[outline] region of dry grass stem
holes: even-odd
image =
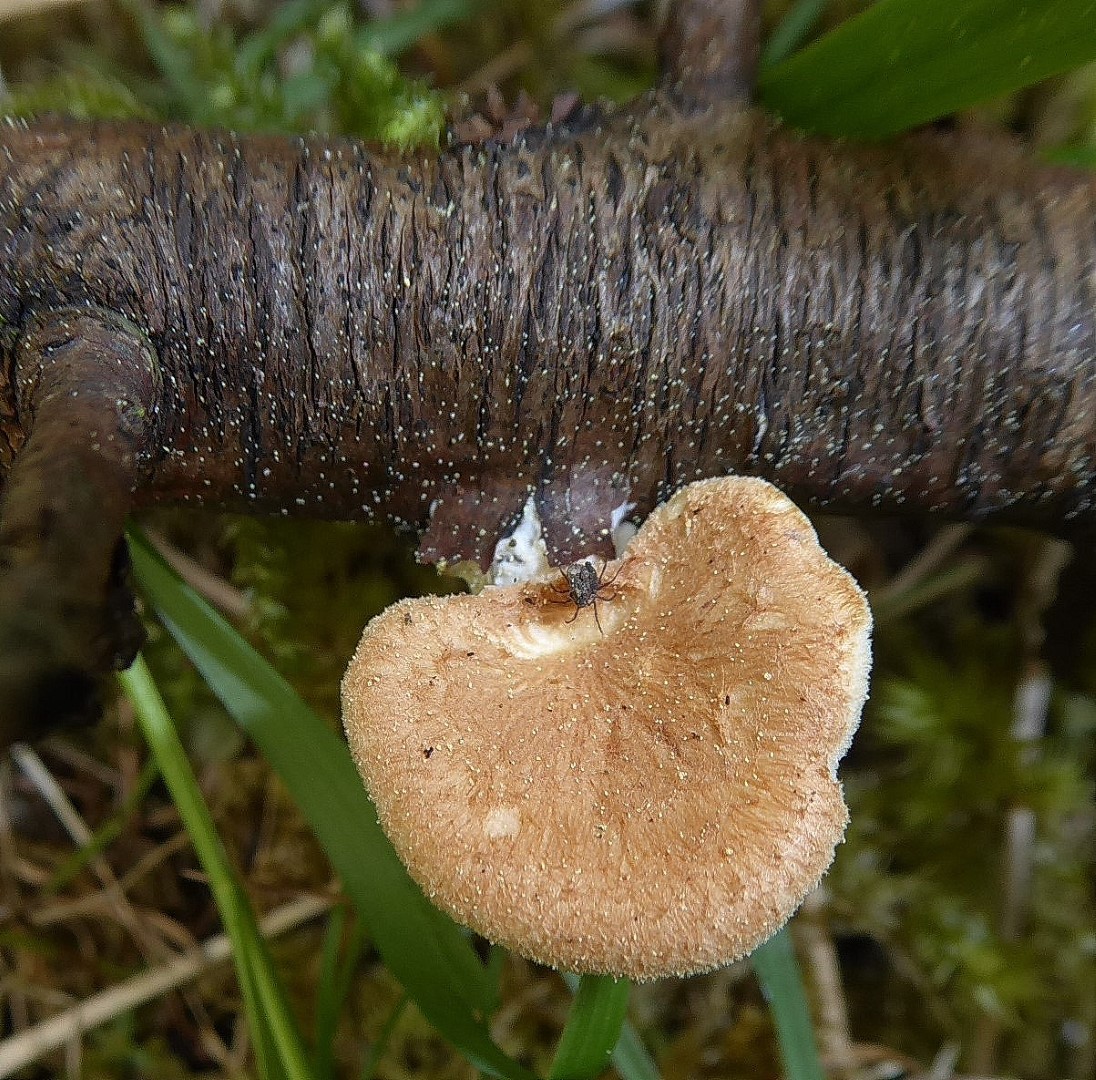
[[[526,67],[533,59],[533,50],[527,41],[518,41],[494,57],[465,80],[458,89],[462,92],[474,96],[505,81]]]
[[[0,0],[0,22],[19,17],[38,14],[55,8],[80,2],[80,0]]]
[[[76,908],[90,901],[92,909],[102,906],[107,907],[114,918],[127,929],[147,960],[162,958],[168,951],[163,941],[147,927],[134,910],[106,859],[100,854],[91,859],[89,865],[103,887],[103,892],[71,905],[56,905]],[[37,789],[75,843],[81,848],[94,842],[94,835],[37,753],[27,746],[15,745],[11,752],[15,762]]]
[[[826,920],[825,888],[818,888],[808,897],[795,924],[798,938],[802,945],[816,1004],[816,1030],[820,1051],[829,1071],[841,1075],[850,1072],[855,1067],[856,1059],[850,1031],[848,1009],[836,950]]]
[[[231,948],[227,935],[221,934],[209,939],[192,951],[91,997],[61,1014],[0,1043],[0,1078],[7,1077],[43,1056],[80,1039],[86,1032],[195,979],[230,956]],[[260,930],[265,938],[275,937],[302,926],[327,911],[331,905],[329,898],[308,896],[297,899],[279,908],[260,921]]]
[[[68,922],[87,917],[111,918],[130,934],[145,960],[151,962],[172,954],[161,933],[165,922],[159,912],[134,908],[106,859],[101,854],[89,861],[91,868],[103,887],[100,891],[76,899],[34,909],[26,913],[30,922],[40,927],[55,922]],[[94,842],[94,835],[37,753],[24,746],[15,746],[12,752],[13,758],[78,846],[84,847]],[[193,994],[184,989],[183,996],[200,1032],[203,1044],[213,1059],[223,1063],[228,1054],[203,1003]],[[167,919],[174,931],[169,937],[176,946],[191,947],[194,939],[184,932],[180,942],[179,925]],[[106,784],[113,786],[119,778],[114,771],[94,762],[100,769],[91,771]],[[77,766],[84,769],[86,755],[77,752]],[[74,1051],[79,1071],[79,1046]],[[76,933],[79,927],[69,927]]]
[[[885,584],[872,592],[871,601],[883,605],[894,602],[925,580],[945,562],[971,533],[971,525],[953,524],[941,528],[919,553]]]
[[[190,847],[190,836],[184,831],[180,831],[139,858],[120,880],[123,890],[128,891],[141,879],[153,871],[177,853]]]
[[[1072,545],[1049,538],[1038,538],[1019,596],[1017,617],[1025,655],[1023,671],[1013,694],[1013,713],[1010,734],[1024,763],[1034,765],[1040,754],[1040,743],[1046,731],[1055,683],[1040,653],[1045,639],[1044,616],[1058,592],[1060,576],[1072,554]],[[1004,822],[1002,901],[999,927],[1002,940],[1011,943],[1019,941],[1026,925],[1031,906],[1039,822],[1034,808],[1021,805],[1009,808]],[[999,1017],[987,1012],[973,1034],[970,1061],[978,1072],[992,1072],[996,1066],[1002,1025]]]
[[[252,606],[251,601],[245,593],[205,567],[195,559],[175,547],[158,530],[145,526],[145,534],[161,556],[192,589],[229,617],[241,622],[250,614]]]
[[[48,750],[51,759],[55,758],[60,762],[70,767],[74,774],[86,775],[94,778],[106,787],[115,788],[119,783],[118,770],[72,742],[67,738],[54,736],[40,744],[41,748]]]

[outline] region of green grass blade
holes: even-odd
[[[266,945],[258,931],[253,914],[242,890],[237,887],[238,899],[233,915],[240,944],[234,947],[234,955],[239,968],[246,968],[256,1001],[268,1057],[267,1075],[279,1080],[314,1080],[308,1064],[303,1039],[290,1011],[283,985],[276,975]]]
[[[491,1040],[481,1020],[493,996],[490,978],[462,931],[429,903],[407,874],[384,835],[344,742],[326,727],[261,656],[215,611],[182,583],[135,530],[129,536],[134,568],[142,588],[173,636],[232,715],[254,741],[288,789],[327,854],[385,962],[430,1022],[480,1070],[513,1080],[529,1080],[530,1074],[506,1055]]]
[[[162,14],[150,6],[146,0],[119,0],[122,6],[136,22],[148,52],[163,81],[185,105],[187,111],[197,117],[205,117],[209,114],[208,90],[196,72],[190,54],[173,40],[164,28]]]
[[[792,125],[828,134],[875,138],[894,134],[987,99],[1007,93],[1096,59],[1096,0],[1026,0],[1014,3],[997,0],[881,0],[862,14],[849,20],[799,53],[761,74],[759,99]]]
[[[476,0],[423,0],[413,8],[367,26],[359,32],[357,40],[359,45],[389,55],[394,55],[408,48],[425,35],[467,18],[474,9]]]
[[[272,1075],[275,1050],[260,1007],[252,966],[248,963],[246,947],[235,912],[237,897],[227,857],[196,783],[177,733],[143,659],[140,655],[130,668],[119,675],[119,682],[134,707],[135,716],[173,799],[209,880],[226,931],[232,943],[232,953],[257,1060],[259,1075],[264,1078]]]
[[[761,70],[766,70],[781,62],[794,52],[806,39],[818,21],[830,0],[797,0],[788,11],[763,48],[761,59]]]
[[[622,1080],[660,1080],[660,1075],[656,1066],[633,1025],[626,1018],[621,1027],[620,1037],[612,1054],[612,1063]],[[563,973],[563,978],[573,993],[578,992],[580,985],[580,977],[571,973]]]
[[[1089,169],[1096,168],[1096,146],[1081,145],[1060,148],[1046,152],[1043,156],[1050,163],[1067,165]]]
[[[346,910],[342,907],[336,907],[332,911],[325,931],[316,998],[313,1046],[313,1072],[319,1080],[331,1080],[333,1073],[333,1046],[339,1011],[343,1003],[340,993],[339,975],[340,971],[339,954],[346,923]]]
[[[608,1067],[611,1055],[619,1040],[628,1005],[631,985],[628,979],[586,975],[579,982],[575,999],[550,1072],[550,1080],[588,1080],[601,1074]]]
[[[253,32],[240,42],[235,56],[235,69],[242,78],[260,78],[263,67],[274,58],[277,52],[293,35],[302,31],[318,18],[324,9],[322,0],[291,0],[274,10],[268,22],[260,29]]]
[[[246,897],[238,882],[172,722],[142,657],[138,657],[130,669],[118,677],[134,707],[135,713],[205,871],[221,917],[232,944],[241,988],[263,1075],[284,1075],[291,1080],[308,1080],[309,1074],[303,1044]]]
[[[90,841],[62,862],[46,884],[45,890],[50,893],[57,893],[68,886],[83,870],[90,863],[101,854],[122,834],[129,820],[142,805],[149,791],[160,775],[154,758],[151,758],[143,767],[131,792],[114,814],[95,830]]]
[[[784,928],[773,937],[755,950],[751,957],[753,968],[772,1013],[787,1080],[825,1080],[816,1046],[810,1013],[788,929]]]
[[[397,1026],[410,1001],[406,994],[401,997],[391,1012],[376,1040],[370,1048],[363,1063],[360,1075],[360,1080],[372,1080],[387,1048],[395,1032]]]
[[[631,1023],[625,1022],[622,1028],[620,1039],[612,1055],[612,1063],[622,1080],[660,1080],[659,1072],[637,1031]]]
[[[500,945],[492,944],[490,948],[486,966],[492,994],[490,1001],[489,1014],[493,1014],[499,1007],[501,1003],[502,991],[501,978],[508,956],[507,950]]]
[[[325,954],[316,1010],[314,1069],[319,1080],[334,1080],[334,1046],[338,1022],[351,991],[357,968],[365,951],[368,940],[361,922],[356,922],[351,933],[343,956],[340,961],[338,950],[345,918],[340,915],[337,926],[335,918],[330,922],[325,942]],[[328,956],[329,945],[332,952]]]

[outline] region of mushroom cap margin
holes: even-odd
[[[760,479],[729,477],[690,484],[649,516],[622,559],[606,567],[598,631],[591,610],[561,603],[544,583],[485,590],[481,594],[402,600],[369,623],[343,683],[344,717],[350,747],[390,838],[410,872],[436,904],[488,938],[551,966],[644,979],[693,973],[739,959],[775,932],[825,872],[848,821],[835,766],[851,740],[868,688],[870,614],[861,589],[821,550],[810,522],[782,493]]]

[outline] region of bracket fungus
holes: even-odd
[[[344,720],[351,749],[388,834],[412,875],[436,904],[491,940],[554,967],[646,979],[706,970],[744,956],[778,929],[827,869],[848,819],[835,769],[856,727],[868,687],[870,614],[863,594],[848,573],[825,555],[807,518],[780,492],[760,479],[732,477],[692,483],[651,514],[621,558],[600,570],[613,585],[594,606],[560,603],[560,571],[535,581],[465,595],[402,600],[369,623],[343,683]]]

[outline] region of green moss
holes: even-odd
[[[312,706],[324,715],[337,716],[339,681],[367,621],[402,596],[456,591],[460,583],[414,562],[408,543],[388,529],[346,523],[292,522],[239,518],[230,523],[227,536],[234,552],[234,581],[255,599],[248,629],[253,638]]]
[[[872,696],[853,755],[843,773],[852,818],[847,842],[841,849],[828,882],[844,922],[885,945],[902,963],[890,972],[888,993],[860,1006],[867,1015],[883,1002],[902,1019],[893,1036],[909,1049],[931,1054],[935,1043],[990,1021],[1020,1047],[1043,1046],[1042,1064],[1009,1070],[1038,1076],[1052,1058],[1064,1015],[1084,1015],[1092,995],[1096,934],[1093,838],[1078,844],[1078,825],[1091,817],[1093,783],[1082,741],[1096,723],[1096,705],[1085,696],[1064,695],[1051,714],[1049,735],[1032,745],[1010,737],[1020,666],[1020,641],[1013,623],[990,625],[957,603],[955,624],[942,636],[918,635],[912,623],[882,634]],[[1032,813],[1036,830],[1031,881],[1018,936],[1005,930],[1002,911],[1011,861],[1007,838],[1011,814]],[[910,1030],[921,1025],[920,1046],[910,1046]]]
[[[14,89],[0,99],[0,109],[8,116],[29,117],[46,113],[63,113],[78,119],[125,119],[138,117],[151,118],[151,112],[125,83],[93,68],[60,73],[51,78]]]
[[[221,125],[243,130],[335,132],[401,144],[437,143],[443,118],[440,97],[420,82],[404,78],[390,60],[378,53],[346,5],[325,6],[306,0],[285,6],[270,24],[241,35],[228,26],[204,27],[199,12],[183,7],[168,9],[163,16],[136,7],[147,46],[164,81],[146,91],[147,102],[160,113],[189,122]]]
[[[351,135],[403,147],[438,144],[444,121],[443,98],[422,81],[404,77],[393,61],[378,51],[375,27],[353,16],[347,4],[328,5],[314,0],[298,0],[279,9],[269,22],[244,33],[225,22],[207,26],[203,12],[184,6],[155,9],[137,0],[124,3],[137,24],[156,78],[150,80],[140,67],[109,74],[89,65],[7,92],[0,105],[10,115],[29,116],[47,112],[63,112],[81,119],[159,118],[246,131],[290,132],[313,131]]]

